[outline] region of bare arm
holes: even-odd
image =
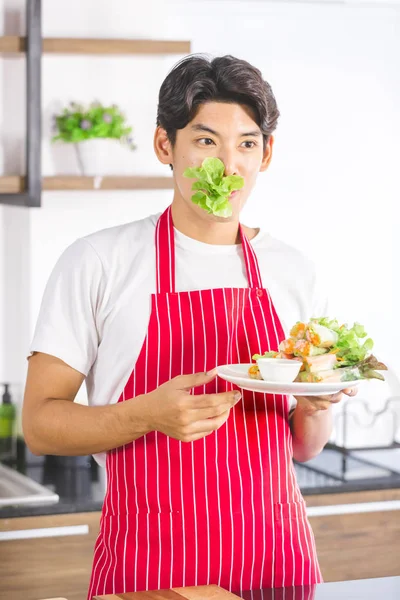
[[[292,433],[293,445],[293,458],[300,462],[305,462],[312,459],[320,453],[329,440],[332,432],[333,423],[332,418],[332,404],[339,403],[344,394],[350,396],[355,396],[357,392],[356,388],[344,389],[343,393],[339,393],[331,396],[321,397],[296,397],[297,405],[291,416],[290,425]]]
[[[177,377],[148,394],[108,406],[83,406],[73,401],[84,379],[83,375],[55,357],[40,352],[30,357],[22,416],[23,430],[26,443],[33,453],[71,456],[93,454],[119,447],[141,437],[150,431],[156,430],[183,441],[192,441],[205,436],[217,429],[227,420],[231,408],[241,397],[236,391],[218,394],[194,395],[188,392],[192,388],[209,383],[216,377],[215,373],[207,375],[203,373]]]
[[[24,400],[22,417],[23,431],[28,447],[36,454],[71,455],[83,455],[106,451],[129,442],[145,434],[148,430],[140,411],[140,397],[129,402],[105,406],[91,407],[81,405],[73,402],[84,379],[83,375],[57,358],[43,353],[37,353],[30,358]]]
[[[291,418],[291,424],[293,447],[293,458],[300,462],[306,462],[320,453],[328,441],[332,431],[332,407],[327,405],[326,409],[317,409],[310,408],[306,399],[301,398],[297,398],[298,403]]]

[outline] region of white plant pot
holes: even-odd
[[[86,140],[75,145],[75,147],[80,173],[85,176],[105,176],[127,174],[132,173],[133,158],[131,150],[124,146],[117,139],[101,138]]]

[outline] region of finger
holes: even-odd
[[[193,423],[188,433],[190,437],[196,435],[203,433],[204,434],[209,434],[218,429],[226,422],[229,417],[230,413],[230,409],[229,409],[217,417],[207,419],[198,421],[195,423]]]
[[[224,392],[217,394],[205,394],[190,396],[190,403],[192,407],[197,409],[202,408],[214,408],[228,404],[230,408],[233,406],[241,399],[242,395],[239,390],[236,390],[228,392]]]
[[[189,414],[190,418],[194,422],[203,421],[207,419],[212,419],[218,417],[231,410],[232,406],[230,403],[223,403],[217,406],[204,408],[198,408],[191,410]]]
[[[340,401],[342,398],[342,392],[338,392],[340,393],[330,395],[328,396],[323,396],[313,397],[318,401],[323,401],[331,403],[335,403],[340,402]]]
[[[207,373],[200,373],[185,375],[181,375],[177,377],[173,380],[176,384],[178,389],[185,390],[189,390],[195,387],[202,386],[214,380],[217,374],[217,370],[213,369]]]
[[[358,392],[358,389],[354,387],[352,388],[347,388],[343,390],[343,393],[348,396],[356,396]]]

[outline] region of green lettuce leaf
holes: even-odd
[[[210,214],[227,218],[232,215],[232,207],[229,201],[229,197],[232,192],[243,188],[244,184],[244,180],[241,176],[232,175],[224,177],[225,165],[219,158],[209,157],[203,161],[201,167],[190,167],[185,170],[183,175],[188,178],[194,178],[198,180],[192,184],[192,190],[196,192],[192,197],[192,202],[199,206]]]
[[[350,366],[355,365],[365,360],[373,348],[374,344],[372,338],[367,338],[367,334],[363,326],[356,322],[351,329],[345,325],[341,326],[338,331],[339,338],[336,347],[338,349],[337,356],[340,360],[340,367]]]
[[[330,352],[335,352],[339,360],[339,364],[335,368],[351,367],[360,364],[370,355],[374,345],[373,340],[367,336],[364,326],[359,323],[355,322],[353,327],[349,328],[346,324],[340,325],[336,319],[331,319],[324,317],[322,318],[312,319],[312,321],[330,329],[338,334],[338,340],[334,347],[330,348]]]
[[[339,332],[340,328],[339,322],[335,319],[330,319],[326,317],[322,317],[324,318],[312,319],[311,321],[328,328],[337,333]]]

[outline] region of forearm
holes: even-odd
[[[318,410],[314,411],[310,410],[308,403],[303,403],[301,398],[297,398],[297,406],[293,413],[290,422],[293,441],[293,458],[300,462],[306,462],[320,453],[328,441],[332,431],[332,408],[330,407],[325,410]]]
[[[142,410],[144,396],[140,396],[134,399],[112,405],[91,407],[74,403],[69,400],[57,399],[49,399],[43,402],[36,412],[23,419],[23,426],[25,439],[29,448],[36,454],[43,455],[47,454],[73,456],[93,454],[116,448],[139,438],[148,432],[149,428]]]

